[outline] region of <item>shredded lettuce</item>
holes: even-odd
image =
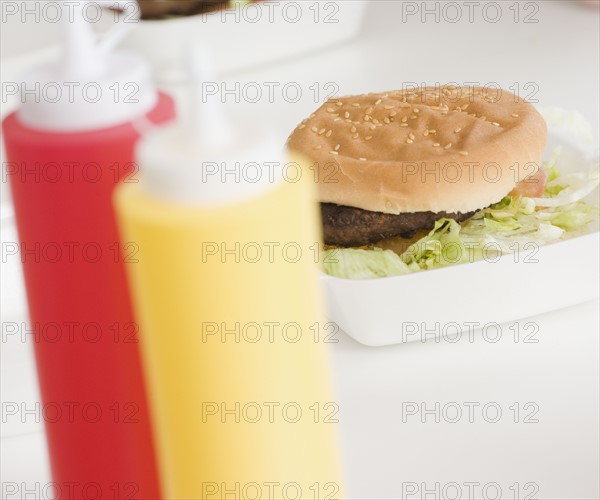
[[[456,221],[449,219],[441,219],[436,222],[434,227],[426,237],[422,238],[412,245],[400,256],[403,262],[405,262],[411,271],[417,271],[423,269],[431,269],[468,261],[469,254],[468,249],[465,244],[460,235],[461,227]]]
[[[532,198],[537,207],[558,207],[577,202],[581,200],[590,194],[598,187],[600,180],[598,169],[593,169],[587,172],[560,175],[553,180],[547,183],[545,196],[540,198]]]
[[[408,267],[397,254],[390,250],[384,250],[377,248],[367,250],[363,249],[347,248],[349,249],[333,249],[324,251],[323,267],[326,273],[333,276],[356,279],[367,279],[406,274],[411,273]]]
[[[325,252],[326,262],[323,267],[326,273],[340,278],[361,279],[388,277],[485,259],[494,259],[502,255],[527,249],[527,245],[543,245],[585,232],[589,224],[598,219],[599,208],[582,200],[595,190],[599,183],[598,169],[594,169],[589,172],[573,174],[561,174],[556,167],[559,151],[556,151],[544,166],[549,174],[544,196],[540,198],[514,197],[506,196],[499,202],[478,212],[470,219],[460,224],[451,219],[439,219],[428,235],[415,242],[399,256],[390,250],[372,249],[333,249]]]

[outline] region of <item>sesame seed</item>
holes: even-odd
[[[330,151],[330,154],[336,155],[340,154],[336,151]]]
[[[369,107],[366,112],[366,114],[371,115],[373,112],[373,107]]]
[[[310,116],[310,118],[314,118],[315,116],[315,115],[313,112]]]
[[[457,133],[458,133],[463,129],[459,127],[460,128],[455,129],[454,132]]]
[[[493,125],[497,127],[498,127],[501,125],[497,122],[492,122],[492,126]]]
[[[395,112],[394,110],[391,114],[390,112],[390,117],[395,117],[397,114],[396,110]]]
[[[333,108],[327,108],[327,112],[332,113],[336,112],[335,111],[335,109]]]
[[[417,108],[414,108],[413,111],[414,113],[418,113],[421,111]]]
[[[517,118],[519,117],[519,115],[515,113],[514,113],[510,116]]]
[[[401,125],[399,126],[404,127],[408,127],[408,124],[406,123],[401,123]]]
[[[404,116],[401,121],[404,123],[408,122],[407,121],[407,116]]]
[[[461,151],[460,154],[463,156],[468,156],[469,153],[465,151]]]
[[[387,105],[383,107],[385,108],[383,109],[390,110],[394,108],[395,107],[391,105]]]
[[[358,132],[357,134],[356,132],[352,137],[353,139],[357,139],[359,136]]]
[[[408,139],[407,138],[406,143],[411,144],[414,142],[412,139]]]
[[[330,137],[332,134],[332,130],[328,130],[326,134],[325,133],[326,137]]]
[[[367,113],[364,117],[364,121],[369,121],[371,118]]]
[[[462,109],[463,111],[465,110],[469,107],[469,103],[462,105]]]
[[[342,119],[340,118],[336,118],[335,117],[334,122],[342,121]]]
[[[335,151],[339,151],[340,147],[340,144],[337,144],[334,149]]]
[[[382,99],[378,99],[375,103],[375,105],[379,105],[382,101]]]
[[[376,125],[372,125],[368,128],[370,128],[370,130],[375,130],[377,128]]]
[[[429,130],[425,130],[423,134],[424,136],[428,136],[429,134]]]
[[[367,141],[369,141],[374,137],[370,136],[366,136],[365,139]]]
[[[415,119],[418,117],[416,115],[412,115],[411,114],[410,119]]]
[[[297,128],[301,129],[306,128],[306,125],[302,124]]]
[[[409,133],[409,137],[412,141],[413,139],[414,141],[415,137],[413,133]]]
[[[384,121],[385,124],[390,124],[391,122],[389,118],[388,117],[384,117],[383,121]]]
[[[380,123],[378,119],[374,118],[373,118],[372,122],[375,124],[379,124]]]
[[[434,129],[430,129],[429,131],[431,134],[435,134],[438,132]]]
[[[312,126],[314,127],[311,127],[311,130],[316,133],[317,131],[318,133],[318,128],[316,126]]]
[[[360,161],[366,161],[366,158],[360,157],[362,158],[359,158]]]
[[[450,149],[452,147],[452,143],[447,144],[444,148],[445,149]]]
[[[342,102],[338,102],[335,104],[339,107],[343,106],[343,103]]]
[[[345,112],[344,115],[344,116],[346,119],[350,118],[350,114],[349,112]]]
[[[322,129],[318,131],[318,135],[323,135],[326,131],[325,127],[324,129],[323,127]]]
[[[358,103],[353,103],[352,106],[355,107],[360,107],[360,104]]]
[[[440,143],[435,143],[434,142],[433,147],[439,147],[440,145]]]
[[[356,125],[355,127],[354,124],[351,128],[351,132],[354,133],[357,131]]]

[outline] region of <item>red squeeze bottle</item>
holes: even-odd
[[[21,109],[4,119],[3,128],[7,159],[6,170],[12,191],[33,336],[36,361],[53,480],[58,499],[159,499],[160,491],[139,352],[138,337],[127,288],[123,262],[135,262],[137,249],[135,243],[120,242],[112,206],[112,193],[118,182],[135,182],[134,147],[144,130],[174,119],[174,102],[166,95],[157,93],[150,84],[149,68],[135,56],[124,52],[102,53],[106,46],[95,42],[77,18],[67,44],[67,61],[40,68],[26,80]],[[30,89],[62,88],[62,99],[34,94]],[[79,94],[87,84],[88,95]]]

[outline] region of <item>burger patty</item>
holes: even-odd
[[[353,207],[338,205],[330,203],[321,203],[321,209],[325,244],[329,245],[349,247],[354,246],[361,246],[375,243],[383,239],[398,236],[411,239],[421,229],[430,230],[438,219],[449,218],[461,222],[466,220],[473,216],[475,212],[466,213],[426,212],[403,213],[397,215],[365,210]]]

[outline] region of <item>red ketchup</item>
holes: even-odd
[[[105,60],[86,69],[81,50],[95,51],[100,44],[83,42],[75,50],[67,51],[67,61],[45,67],[29,76],[26,88],[33,89],[36,83],[64,86],[61,100],[24,93],[21,109],[4,119],[3,128],[7,159],[6,169],[13,196],[34,343],[35,355],[53,480],[58,498],[159,499],[160,491],[138,346],[138,333],[130,302],[123,263],[140,259],[135,243],[120,242],[112,206],[112,193],[118,182],[135,182],[134,146],[144,131],[174,118],[174,102],[166,95],[157,93],[149,83],[149,71],[141,60],[127,53],[104,54]],[[80,82],[70,94],[65,82]],[[87,84],[88,95],[78,93]],[[102,93],[98,101],[94,89]]]

